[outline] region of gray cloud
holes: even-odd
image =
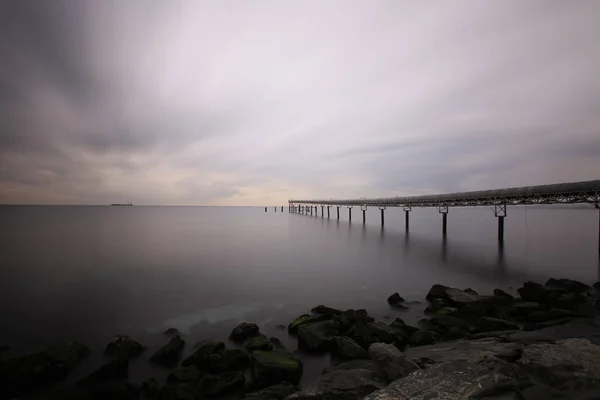
[[[129,200],[145,204],[279,204],[291,197],[343,197],[414,194],[591,179],[597,179],[600,167],[600,48],[596,43],[600,33],[600,6],[593,0],[567,3],[559,1],[435,2],[286,2],[265,0],[253,3],[175,1],[11,0],[0,5],[0,203],[104,203]]]

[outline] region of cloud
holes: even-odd
[[[599,24],[600,8],[596,2],[529,1],[428,3],[418,2],[284,2],[264,0],[252,4],[181,1],[66,1],[20,0],[0,4],[0,188],[0,202],[101,204],[130,200],[140,204],[283,204],[290,197],[344,197],[417,194],[594,179],[600,170],[600,74]]]

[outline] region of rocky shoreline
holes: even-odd
[[[497,288],[492,295],[481,295],[471,289],[463,290],[436,284],[429,290],[424,318],[413,327],[397,317],[390,323],[377,321],[364,310],[339,310],[321,305],[291,321],[287,327],[288,334],[298,339],[297,349],[287,349],[278,338],[264,336],[256,324],[247,321],[234,328],[229,336],[230,348],[222,341],[203,341],[195,344],[193,353],[181,361],[185,341],[175,328],[165,332],[166,344],[148,357],[150,362],[171,370],[164,383],[151,378],[140,385],[128,382],[129,361],[145,353],[145,346],[122,334],[107,344],[104,354],[112,360],[75,384],[66,386],[60,384],[91,352],[86,346],[73,342],[60,343],[45,350],[0,362],[0,399],[141,399],[164,400],[214,398],[265,400],[298,399],[352,400],[423,399],[600,399],[600,284],[590,285],[567,279],[550,279],[545,285],[525,281],[517,298]],[[298,387],[304,370],[300,353],[331,354],[331,364],[310,387]],[[410,307],[397,292],[386,299],[391,307],[404,310]]]

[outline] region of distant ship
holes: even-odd
[[[116,203],[110,205],[112,206],[133,206],[133,203],[132,202],[128,202],[126,204]]]

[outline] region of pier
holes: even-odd
[[[437,208],[442,217],[442,235],[446,237],[448,223],[447,218],[450,208],[457,207],[488,206],[498,220],[498,241],[502,243],[504,239],[504,220],[507,216],[507,208],[511,205],[572,204],[590,204],[595,206],[598,211],[599,230],[598,237],[598,251],[600,255],[600,180],[509,188],[463,192],[444,194],[381,198],[341,199],[289,199],[288,204],[288,212],[293,213],[313,215],[313,210],[318,217],[318,207],[321,207],[321,217],[324,217],[324,209],[327,208],[327,218],[330,218],[330,207],[336,207],[337,220],[340,218],[340,207],[347,207],[350,223],[352,219],[352,207],[360,207],[362,214],[362,223],[366,224],[366,211],[368,207],[378,207],[381,211],[381,226],[385,223],[385,211],[387,207],[401,207],[405,212],[405,230],[409,232],[409,216],[413,207],[428,207]]]

